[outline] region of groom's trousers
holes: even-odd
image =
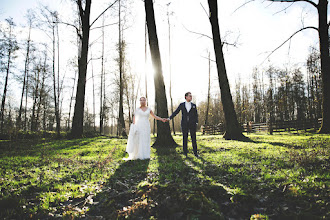
[[[194,154],[197,154],[197,150],[196,135],[196,125],[189,125],[187,126],[182,126],[183,140],[183,151],[184,153],[188,153],[187,145],[188,143],[188,133],[190,132],[192,142],[193,150]]]

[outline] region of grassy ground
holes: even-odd
[[[31,141],[27,140],[14,142],[0,140],[0,218],[12,219],[65,217],[69,219],[76,217],[93,219],[101,215],[107,219],[126,218],[137,219],[251,219],[261,219],[261,215],[270,219],[330,219],[329,207],[330,153],[330,135],[302,134],[298,135],[283,133],[274,135],[256,134],[249,135],[251,142],[227,141],[220,136],[197,136],[200,158],[196,159],[192,153],[191,142],[188,146],[190,151],[188,159],[183,156],[181,147],[174,148],[152,149],[151,160],[123,161],[122,157],[126,157],[125,148],[127,140],[105,137],[88,138],[75,140]],[[181,145],[182,136],[175,136],[175,140]]]

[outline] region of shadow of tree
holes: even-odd
[[[292,186],[288,179],[272,179],[272,175],[266,171],[276,172],[276,170],[281,168],[292,169],[293,165],[280,160],[266,158],[272,163],[268,167],[264,169],[259,165],[262,161],[255,161],[249,164],[238,164],[225,162],[213,163],[200,158],[199,160],[193,159],[189,161],[201,171],[201,174],[214,181],[222,183],[233,189],[239,189],[238,192],[234,192],[229,202],[220,202],[221,210],[226,218],[239,218],[248,219],[252,214],[261,213],[265,214],[274,219],[317,219],[326,214],[324,208],[321,212],[321,205],[318,209],[317,199],[307,194],[298,194]],[[247,159],[250,155],[243,155],[243,153],[237,152],[237,155]],[[319,172],[312,171],[317,174]],[[296,180],[290,180],[294,182]],[[319,197],[318,199],[323,199]]]
[[[61,140],[52,140],[48,142],[37,140],[14,141],[10,143],[3,143],[1,147],[0,159],[2,168],[0,174],[4,174],[10,171],[14,171],[12,179],[2,179],[5,181],[0,183],[1,188],[0,205],[0,218],[3,213],[5,217],[9,217],[14,219],[31,218],[50,218],[47,207],[43,207],[42,203],[49,203],[49,207],[58,207],[60,202],[59,200],[45,202],[43,198],[38,196],[47,193],[56,193],[58,189],[57,186],[67,184],[79,184],[84,185],[86,180],[90,180],[91,174],[100,173],[100,169],[93,169],[92,166],[96,167],[99,161],[95,160],[81,160],[80,154],[84,151],[79,152],[78,155],[72,155],[68,157],[60,157],[64,155],[59,155],[59,151],[65,148],[72,149],[87,145],[95,141],[95,138],[79,139],[66,141],[61,144]],[[79,202],[85,198],[73,199],[60,205],[71,205]],[[62,214],[63,209],[57,209],[54,214]],[[30,215],[33,209],[39,209],[33,212],[33,215]],[[15,146],[13,150],[10,146]],[[59,171],[64,170],[64,172]]]
[[[110,219],[124,218],[128,214],[132,214],[136,211],[133,206],[140,199],[137,195],[137,188],[140,182],[146,179],[147,175],[147,171],[150,160],[135,160],[133,161],[122,161],[120,165],[116,169],[113,175],[107,180],[105,184],[102,188],[102,192],[98,193],[93,199],[94,203],[90,208],[90,211],[86,213],[86,216],[93,217],[102,216],[103,218]]]
[[[229,196],[226,190],[221,186],[212,184],[208,179],[203,178],[198,170],[193,169],[189,159],[182,155],[182,147],[179,148],[157,148],[159,177],[155,192],[150,193],[151,198],[157,202],[157,206],[155,212],[156,217],[163,219],[224,219],[217,203],[218,198],[229,201]]]

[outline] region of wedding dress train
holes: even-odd
[[[126,148],[126,152],[128,152],[129,156],[128,158],[124,158],[124,160],[147,159],[151,158],[150,157],[150,125],[149,121],[150,109],[149,106],[144,112],[141,108],[137,108],[135,112],[135,124],[131,124]]]

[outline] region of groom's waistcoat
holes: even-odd
[[[193,103],[191,103],[191,108],[189,112],[187,110],[185,106],[185,102],[181,103],[180,104],[176,110],[173,113],[170,117],[170,119],[172,119],[181,111],[182,113],[181,126],[185,127],[188,126],[196,126],[196,125],[198,122],[198,114],[196,105]]]

